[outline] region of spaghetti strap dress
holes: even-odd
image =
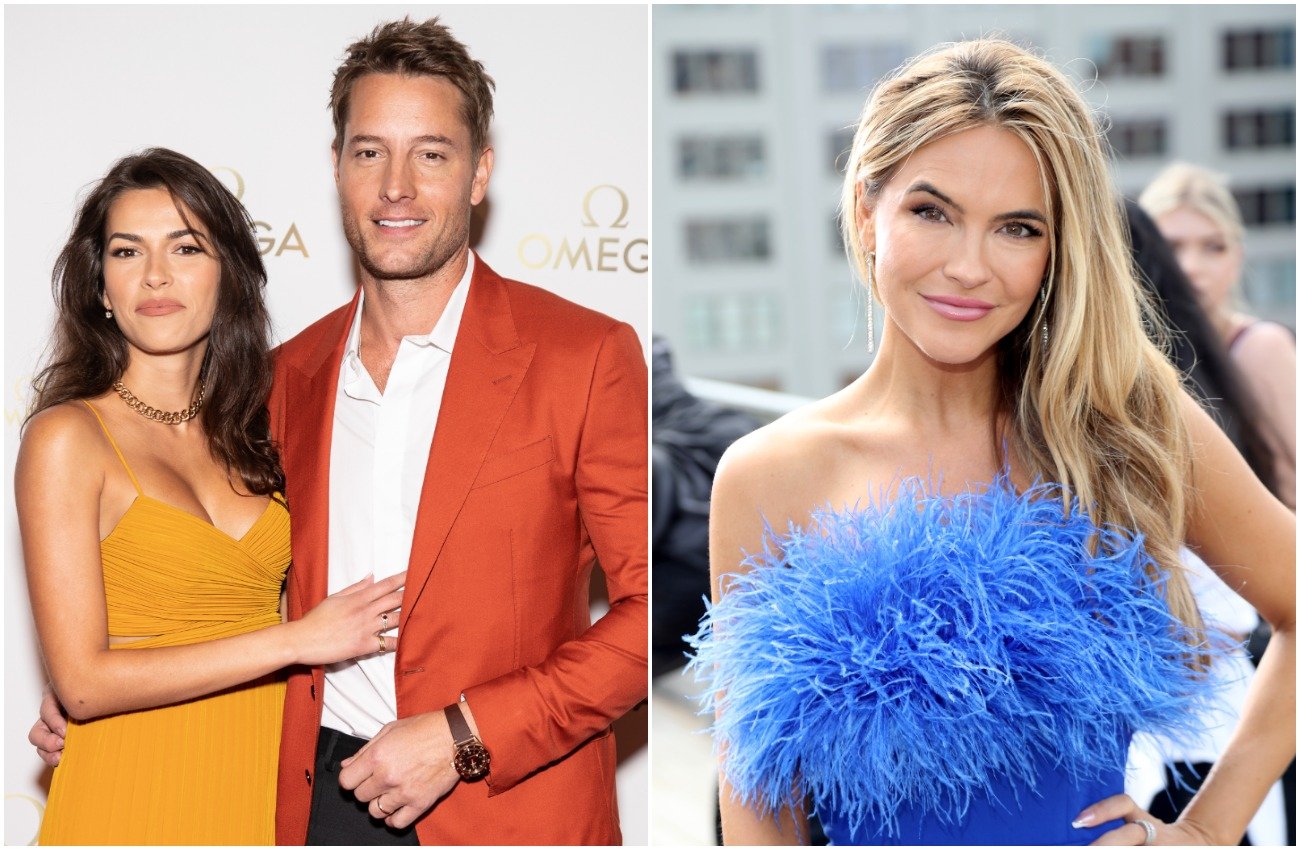
[[[68,723],[63,757],[54,774],[39,839],[40,844],[273,844],[277,770],[285,684],[279,673],[212,694],[170,705]],[[196,516],[145,494],[99,414],[87,402],[135,487],[138,495],[101,547],[109,636],[155,636],[111,648],[120,651],[189,644],[243,634],[278,623],[280,591],[290,560],[289,513],[275,498],[247,532],[237,540]]]
[[[1071,823],[1085,807],[1123,790],[1128,742],[1135,731],[1189,732],[1212,689],[1192,659],[1216,652],[1205,634],[1184,625],[1172,614],[1165,598],[1166,578],[1149,555],[1140,532],[1094,524],[1083,510],[1067,511],[1061,486],[1041,483],[1020,494],[1003,474],[982,491],[940,498],[918,479],[903,480],[896,498],[838,510],[815,510],[808,526],[769,532],[762,551],[750,554],[694,637],[693,668],[703,684],[705,708],[718,712],[713,732],[728,783],[744,804],[769,813],[809,798],[832,844],[869,845],[1087,844],[1122,823],[1117,821],[1076,829]]]

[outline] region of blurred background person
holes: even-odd
[[[1242,215],[1222,176],[1188,163],[1175,163],[1163,170],[1141,194],[1138,202],[1155,221],[1192,286],[1213,327],[1244,376],[1260,417],[1258,427],[1273,455],[1276,495],[1295,510],[1296,362],[1294,331],[1276,322],[1263,320],[1247,312],[1240,293],[1244,256]]]
[[[653,567],[652,674],[654,678],[681,668],[686,663],[684,635],[694,632],[704,611],[703,599],[709,594],[708,523],[710,492],[718,461],[730,443],[759,426],[758,420],[742,411],[698,398],[684,386],[673,370],[671,347],[665,338],[656,336],[653,341],[652,438],[653,497],[651,502]]]
[[[1242,708],[1257,659],[1267,644],[1269,630],[1254,608],[1224,583],[1198,556],[1184,548],[1181,557],[1203,618],[1241,644],[1214,662],[1214,673],[1219,683],[1216,706],[1201,715],[1200,725],[1210,731],[1200,740],[1179,742],[1142,735],[1130,752],[1127,792],[1154,815],[1166,821],[1174,820],[1188,803],[1227,744]],[[1136,202],[1126,199],[1124,206],[1137,274],[1164,313],[1169,330],[1170,358],[1192,386],[1193,394],[1215,418],[1260,480],[1278,497],[1272,451],[1261,433],[1259,416],[1250,391],[1198,299],[1197,294],[1153,220]],[[1250,845],[1294,843],[1294,761],[1282,779],[1274,785],[1249,826],[1242,843]]]

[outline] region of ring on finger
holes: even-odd
[[[393,812],[385,809],[379,801],[377,797],[374,801],[377,808],[386,816],[392,816]]]
[[[1145,833],[1145,837],[1142,846],[1154,845],[1157,835],[1155,827],[1150,821],[1142,819],[1135,819],[1132,823],[1142,827]]]
[[[386,627],[388,623],[388,615],[386,612],[381,614],[381,623]]]
[[[386,653],[388,650],[387,642],[385,636],[382,634],[377,635],[379,646],[379,650],[378,650],[380,654]]]

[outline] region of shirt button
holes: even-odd
[[[305,770],[306,781],[310,788],[312,784],[312,778],[309,770]]]

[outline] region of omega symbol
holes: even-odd
[[[304,259],[309,257],[308,250],[295,222],[291,222],[283,237],[278,239],[272,224],[256,219],[253,223],[256,230],[267,235],[257,235],[257,240],[260,255],[279,257],[287,251],[301,254]],[[231,189],[237,200],[243,201],[246,185],[241,173],[229,166],[213,166],[208,169],[221,180],[220,173],[227,173],[233,177],[234,183],[232,187],[227,180],[222,179],[223,184]]]
[[[209,169],[215,176],[220,172],[227,172],[233,176],[235,183],[234,187],[227,187],[231,188],[236,198],[242,202],[245,190],[245,184],[241,174],[232,168],[224,166],[216,166]]]
[[[629,198],[620,188],[611,184],[602,184],[594,187],[587,192],[583,200],[583,210],[584,216],[582,222],[583,226],[590,227],[600,226],[597,221],[592,209],[592,202],[597,193],[606,190],[612,191],[618,198],[618,212],[611,223],[607,226],[613,229],[619,229],[627,227],[627,215],[629,208]]]

